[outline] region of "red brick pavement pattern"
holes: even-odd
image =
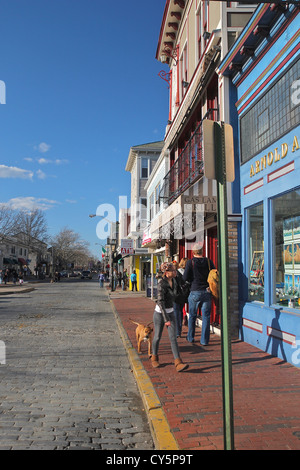
[[[160,345],[159,354],[160,368],[153,369],[147,355],[146,342],[142,347],[141,361],[150,378],[159,397],[171,429],[181,450],[223,450],[223,430],[221,366],[221,341],[218,335],[211,335],[210,344],[205,347],[199,346],[200,330],[196,329],[196,345],[192,345],[184,339],[188,328],[184,327],[182,337],[178,339],[182,360],[189,364],[189,369],[178,374],[175,370],[168,336],[165,328]],[[241,341],[233,341],[232,346],[234,419],[234,441],[236,450],[300,450],[300,369],[267,354]],[[155,304],[151,299],[132,296],[112,299],[124,327],[133,346],[136,347],[135,330],[136,326],[130,322],[129,317],[140,323],[147,323],[151,321]]]

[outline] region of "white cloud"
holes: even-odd
[[[46,178],[46,174],[41,170],[38,170],[36,173],[38,178],[40,179],[44,179]]]
[[[68,160],[64,159],[54,159],[56,160],[47,159],[43,157],[42,157],[38,159],[37,158],[38,163],[42,165],[45,164],[53,164],[57,165],[66,164],[68,163]]]
[[[43,164],[53,163],[50,161],[52,160],[46,159],[42,157],[42,158],[37,159],[38,163],[42,165]]]
[[[45,198],[25,197],[19,197],[11,199],[5,204],[8,206],[12,208],[13,209],[20,210],[31,211],[35,209],[46,210],[51,209],[54,205],[58,204],[58,202],[54,200],[50,200]]]
[[[9,167],[5,165],[0,165],[0,178],[13,178],[30,179],[30,181],[33,177],[33,172],[19,168],[15,167]]]
[[[75,204],[78,202],[76,200],[66,199],[66,202],[71,204]]]
[[[57,159],[54,161],[56,165],[67,164],[69,161],[66,159]]]
[[[38,149],[41,153],[45,153],[48,152],[51,147],[50,145],[45,143],[46,142],[43,142],[39,144]]]
[[[29,157],[25,157],[24,160],[28,162],[33,162],[33,158]]]

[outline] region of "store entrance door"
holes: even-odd
[[[143,259],[141,265],[142,281],[141,290],[143,290],[143,291],[147,289],[147,276],[151,275],[150,274],[150,270],[151,266],[150,259]]]

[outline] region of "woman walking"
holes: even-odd
[[[172,263],[165,262],[161,265],[160,269],[162,273],[162,277],[158,282],[157,290],[158,290],[157,304],[154,312],[153,319],[155,331],[152,347],[152,358],[151,356],[152,366],[155,368],[159,367],[158,354],[159,345],[164,327],[165,325],[167,327],[173,355],[177,372],[180,372],[188,368],[188,364],[183,364],[179,354],[179,350],[176,335],[176,322],[173,305],[177,292],[177,284],[175,279],[176,271]]]

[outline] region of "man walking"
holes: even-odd
[[[205,345],[209,344],[210,330],[211,302],[212,297],[207,280],[210,269],[214,269],[215,267],[212,261],[202,256],[203,250],[203,246],[199,244],[195,244],[192,249],[193,257],[192,259],[187,261],[186,267],[183,276],[183,281],[191,283],[191,291],[188,299],[189,309],[188,332],[187,341],[192,343],[194,342],[195,326],[198,308],[200,307],[202,312],[202,330],[200,344]]]

